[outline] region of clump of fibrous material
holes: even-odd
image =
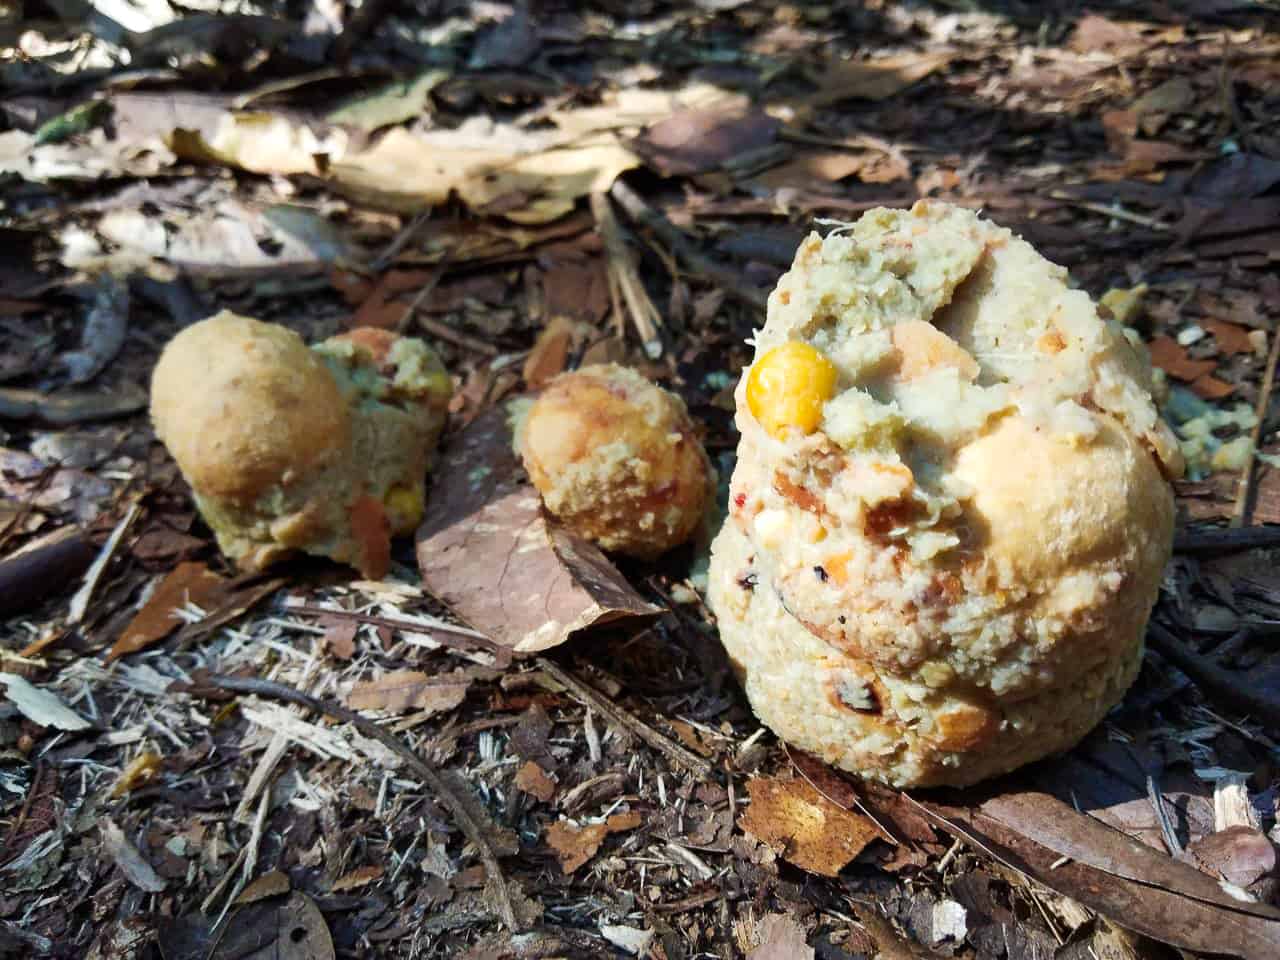
[[[310,348],[290,329],[225,312],[183,330],[166,347],[152,376],[151,411],[157,434],[176,460],[223,552],[245,569],[258,570],[296,551],[327,557],[355,567],[368,577],[384,576],[390,563],[390,537],[411,532],[421,519],[428,462],[444,424],[452,383],[435,353],[422,341],[375,329],[357,329]]]
[[[1009,231],[946,203],[921,202],[909,211],[878,209],[824,237],[810,235],[769,299],[768,317],[737,391],[737,421],[742,435],[730,491],[730,515],[714,546],[709,594],[722,636],[755,710],[781,737],[845,769],[897,785],[968,784],[1074,745],[1121,697],[1139,670],[1144,630],[1171,547],[1174,510],[1169,480],[1183,469],[1177,443],[1152,404],[1150,366],[1114,320],[1103,318],[1086,293],[1068,287],[1066,274]]]
[[[592,365],[557,377],[538,396],[521,419],[516,442],[526,468],[548,511],[574,532],[610,551],[650,559],[692,538],[699,531],[714,496],[715,475],[682,400],[630,369],[614,364]]]

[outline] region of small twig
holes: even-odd
[[[67,621],[68,625],[76,625],[83,620],[90,601],[99,581],[125,534],[132,525],[141,509],[135,501],[130,505],[123,518],[119,521],[86,573],[82,585],[71,599]]]
[[[1277,360],[1280,356],[1280,329],[1271,333],[1272,339],[1263,380],[1255,406],[1255,422],[1250,435],[1251,441],[1249,458],[1240,480],[1229,526],[1238,528],[1248,525],[1252,511],[1251,497],[1253,476],[1256,468],[1256,455],[1261,439],[1267,412],[1276,377]]]
[[[623,208],[632,219],[655,232],[670,246],[677,257],[682,260],[695,272],[707,276],[737,299],[759,310],[765,310],[768,296],[761,290],[743,285],[739,273],[717,263],[695,249],[685,236],[665,216],[651,208],[629,187],[621,180],[616,180],[609,193]]]
[[[650,746],[666,755],[670,760],[697,776],[706,779],[718,779],[716,768],[707,760],[698,756],[647,725],[642,721],[606,698],[552,661],[543,656],[536,659],[537,666],[548,676],[568,690],[575,698],[620,726],[628,730]]]
[[[607,266],[614,283],[624,299],[645,351],[652,360],[662,355],[663,344],[660,332],[661,316],[644,287],[633,257],[627,246],[607,194],[594,192],[590,196],[591,207],[607,256]]]
[[[1146,788],[1149,801],[1153,808],[1165,844],[1170,854],[1175,857],[1180,857],[1184,851],[1171,822],[1169,816],[1162,793],[1153,775],[1149,774],[1146,777]]]
[[[385,269],[404,248],[429,221],[430,217],[429,212],[423,212],[415,215],[408,224],[399,231],[384,250],[369,265],[370,271],[377,273]]]
[[[357,622],[406,632],[440,634],[448,639],[440,639],[441,645],[483,650],[494,655],[499,666],[508,666],[511,661],[511,650],[475,630],[441,622],[421,623],[405,619],[391,618],[338,609],[332,609],[310,605],[287,605],[284,610],[290,613],[320,618],[325,617],[353,620]]]
[[[1231,528],[1208,528],[1182,531],[1175,535],[1173,548],[1175,553],[1197,554],[1234,552],[1258,548],[1280,548],[1280,524],[1254,526]]]
[[[295,704],[351,724],[364,736],[374,739],[403,759],[413,773],[423,780],[449,811],[468,840],[478,851],[494,892],[502,922],[513,932],[520,929],[508,887],[492,845],[480,824],[474,819],[465,802],[438,771],[429,765],[399,739],[378,724],[340,705],[313,697],[285,685],[266,680],[211,674],[202,677],[199,683],[235,693],[260,696]]]
[[[1062,191],[1050,191],[1049,196],[1054,200],[1100,215],[1132,223],[1161,232],[1168,232],[1172,228],[1163,222],[1154,218],[1130,212],[1126,210],[1076,198]]]
[[[1152,647],[1194,681],[1207,698],[1232,714],[1250,716],[1271,729],[1280,728],[1280,702],[1244,683],[1240,673],[1226,670],[1206,657],[1192,651],[1164,625],[1153,620],[1148,625],[1148,637]]]
[[[488,357],[495,357],[500,353],[499,349],[492,344],[478,339],[456,330],[444,322],[423,313],[418,313],[416,317],[417,324],[425,330],[438,338],[463,348]]]

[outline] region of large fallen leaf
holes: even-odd
[[[471,140],[458,144],[443,135],[416,134],[395,127],[370,148],[332,163],[327,175],[335,187],[366,203],[402,212],[418,212],[444,203],[452,192],[475,211],[499,215],[518,223],[533,224],[551,221],[571,211],[577,199],[590,193],[607,191],[619,174],[638,165],[639,160],[610,134],[599,134],[568,144],[551,146],[532,152],[519,152],[498,132],[479,145]]]
[[[624,618],[657,615],[660,609],[641,598],[597,547],[548,521],[537,492],[526,480],[513,446],[506,409],[499,407],[486,412],[453,438],[444,452],[417,539],[417,556],[425,586],[466,623],[518,654],[529,654],[562,644],[575,631]]]
[[[347,705],[353,710],[377,710],[394,713],[418,710],[431,715],[455,708],[464,700],[471,683],[470,677],[460,674],[431,677],[421,671],[401,670],[391,672],[374,680],[356,683],[347,697]]]
[[[746,110],[750,102],[747,97],[704,82],[696,82],[675,91],[630,87],[606,93],[600,105],[553,111],[551,119],[561,131],[576,136],[599,131],[647,126],[682,110],[696,109]]]
[[[411,79],[394,81],[369,93],[361,94],[347,101],[329,113],[326,118],[329,123],[350,125],[369,131],[415,119],[427,111],[432,90],[450,76],[446,71],[432,69],[424,71]]]
[[[228,592],[228,581],[209,570],[204,563],[185,562],[178,565],[159,585],[146,603],[120,635],[107,654],[107,662],[147,648],[165,638],[184,622],[174,611],[191,603],[207,610],[221,602]]]
[[[262,174],[300,174],[321,175],[328,159],[340,157],[347,151],[348,138],[345,132],[317,125],[313,127],[280,114],[256,111],[227,111],[218,116],[216,121],[197,130],[178,126],[169,134],[169,147],[179,156],[203,162],[217,162]]]
[[[954,56],[949,53],[906,53],[855,61],[840,61],[830,65],[815,80],[819,89],[805,99],[808,105],[816,107],[828,105],[849,98],[883,100],[893,96],[947,65]]]
[[[741,828],[776,851],[778,855],[805,870],[825,876],[835,876],[872,840],[880,836],[878,828],[867,818],[840,807],[802,779],[785,780],[754,778],[746,784],[752,801],[739,820]]]

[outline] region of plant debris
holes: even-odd
[[[768,4],[753,0],[574,5],[327,3],[233,14],[216,6],[103,0],[82,16],[61,1],[26,8],[0,67],[0,610],[0,954],[60,960],[619,957],[784,960],[929,957],[1151,960],[1280,954],[1278,838],[1280,407],[1272,392],[1280,321],[1280,144],[1276,132],[1280,14],[1268,3],[1093,4],[957,3]],[[703,598],[707,557],[696,542],[652,560],[609,559],[547,518],[504,433],[510,402],[585,364],[621,363],[680,396],[720,477],[734,472],[734,391],[771,292],[805,236],[880,206],[904,208],[925,197],[985,212],[1059,264],[1155,356],[1161,402],[1194,475],[1177,485],[1178,529],[1135,686],[1077,748],[979,789],[914,795],[850,778],[776,740],[751,713]],[[147,415],[147,391],[161,348],[182,330],[224,309],[286,326],[310,345],[366,325],[431,342],[454,388],[416,550],[394,544],[375,579],[313,557],[287,561],[264,575],[232,572]]]

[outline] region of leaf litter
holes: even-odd
[[[1280,518],[1274,405],[1263,388],[1278,319],[1274,50],[1280,30],[1264,4],[1182,4],[1176,21],[1136,9],[1032,17],[1019,7],[880,3],[825,9],[736,2],[559,12],[521,5],[446,5],[435,20],[373,4],[349,13],[324,3],[302,24],[153,5],[121,7],[123,29],[32,23],[0,71],[9,90],[0,154],[7,187],[0,337],[14,348],[0,388],[3,571],[21,573],[4,627],[0,786],[4,822],[0,942],[67,956],[131,956],[155,940],[161,956],[701,956],[1111,955],[1155,960],[1166,948],[1254,957],[1276,952],[1274,657],[1269,642],[1280,613],[1269,526]],[[200,311],[156,290],[184,287],[205,304],[285,320],[312,341],[363,322],[430,335],[459,382],[453,440],[515,396],[592,357],[627,361],[679,389],[717,453],[735,445],[726,401],[767,290],[813,220],[926,195],[985,208],[1064,264],[1091,294],[1145,288],[1141,309],[1120,311],[1166,373],[1169,415],[1202,471],[1178,490],[1184,513],[1241,525],[1207,533],[1200,518],[1181,527],[1141,680],[1095,738],[1033,773],[955,798],[915,797],[848,780],[773,743],[707,652],[715,640],[701,606],[653,603],[688,592],[685,557],[640,570],[569,543],[538,510],[496,430],[468,462],[444,451],[427,535],[382,584],[360,584],[299,564],[262,579],[229,577],[145,422],[145,386],[159,346]],[[366,732],[261,694],[192,695],[209,669],[359,705],[461,800],[452,808],[407,758]],[[84,459],[39,439],[52,424],[105,435],[104,417],[127,437]],[[68,602],[95,551],[102,561],[80,623],[68,622]],[[558,608],[550,619],[517,598],[550,585]],[[137,493],[140,513],[105,554],[103,542]],[[103,311],[82,297],[85,275],[102,275]],[[458,498],[483,467],[496,467],[476,502]],[[524,530],[538,530],[537,549],[508,562]],[[608,195],[612,243],[595,234]],[[36,906],[55,891],[67,911]]]

